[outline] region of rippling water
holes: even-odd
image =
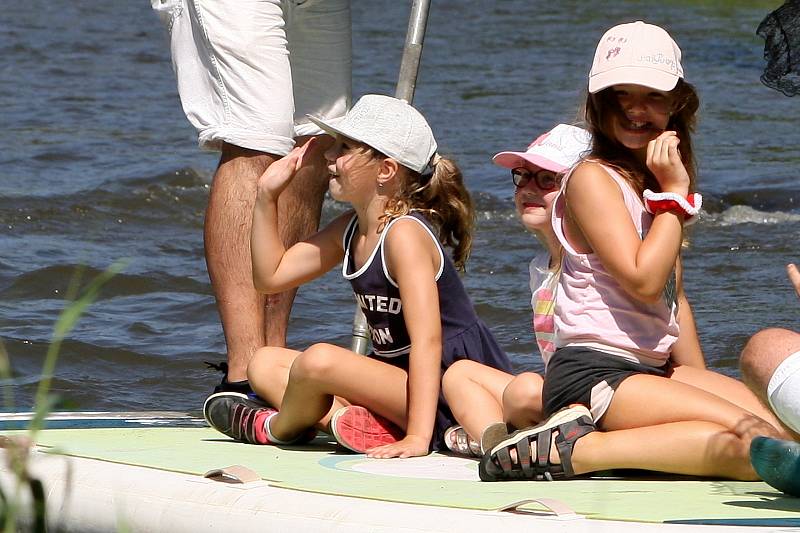
[[[87,265],[85,279],[123,258],[130,260],[124,273],[114,278],[63,345],[54,384],[66,407],[82,409],[196,409],[218,377],[203,368],[202,360],[224,360],[224,344],[203,260],[202,220],[216,156],[197,151],[195,135],[180,111],[164,33],[148,2],[35,1],[14,3],[0,10],[0,87],[2,115],[0,170],[0,335],[11,358],[16,409],[28,408],[69,280],[80,265]],[[622,1],[608,2],[507,0],[503,2],[434,0],[415,104],[428,116],[444,152],[454,156],[463,167],[479,209],[478,233],[466,283],[478,309],[519,368],[542,368],[530,330],[527,263],[539,246],[514,219],[510,179],[489,158],[500,149],[522,149],[539,132],[574,117],[596,40],[612,24],[640,18],[667,26],[683,48],[687,78],[698,87],[702,102],[700,127],[696,137],[702,189],[708,210],[695,228],[685,258],[685,282],[708,361],[723,372],[734,375],[737,355],[748,335],[771,324],[798,328],[798,301],[785,279],[783,265],[800,259],[800,148],[797,125],[800,103],[760,85],[763,42],[753,33],[760,20],[781,1]],[[369,92],[393,93],[408,16],[408,2],[354,2],[354,84],[356,96]],[[348,285],[332,273],[299,291],[289,339],[297,348],[322,338],[347,345],[353,308]],[[327,220],[344,208],[328,201],[323,215]]]

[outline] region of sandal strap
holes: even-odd
[[[503,479],[553,480],[570,478],[575,475],[572,463],[572,453],[576,440],[597,429],[589,416],[581,416],[532,433],[528,431],[519,436],[517,440],[508,441],[502,446],[486,454],[481,462],[479,470],[482,479],[492,481]],[[554,443],[561,462],[557,464],[550,462],[550,452]],[[512,461],[511,452],[512,448],[516,453],[516,458]]]
[[[522,439],[516,443],[517,458],[517,462],[523,476],[529,476],[535,473],[536,469],[536,465],[531,462],[531,444],[529,439]]]
[[[567,478],[575,475],[572,463],[572,453],[574,446],[578,439],[591,432],[595,431],[596,428],[591,420],[586,420],[586,416],[581,418],[563,423],[558,428],[560,433],[556,436],[555,443],[561,462],[563,477]]]

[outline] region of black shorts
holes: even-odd
[[[544,416],[548,417],[560,409],[571,404],[581,404],[589,408],[596,423],[603,416],[611,402],[614,392],[627,377],[637,374],[646,374],[664,377],[671,375],[671,365],[668,361],[663,367],[654,367],[630,361],[622,357],[585,347],[565,347],[557,350],[552,356],[547,365],[542,393]]]

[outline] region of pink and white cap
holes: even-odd
[[[598,44],[589,76],[589,93],[595,93],[612,85],[623,84],[636,84],[663,91],[671,91],[684,75],[681,63],[681,52],[679,47],[666,31],[658,26],[636,21],[615,26],[605,33]]]
[[[565,124],[559,124],[548,132],[541,135],[530,144],[525,152],[504,151],[497,154],[493,157],[493,162],[500,166],[511,169],[524,166],[524,162],[529,162],[541,168],[558,173],[566,171],[579,161],[584,153],[591,148],[591,134],[582,128]]]

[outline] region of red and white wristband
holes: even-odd
[[[663,211],[671,211],[683,214],[685,218],[684,223],[686,226],[692,224],[697,221],[697,216],[702,206],[702,197],[700,193],[691,193],[685,198],[675,193],[669,192],[656,193],[648,189],[643,192],[643,197],[646,210],[652,214]]]

